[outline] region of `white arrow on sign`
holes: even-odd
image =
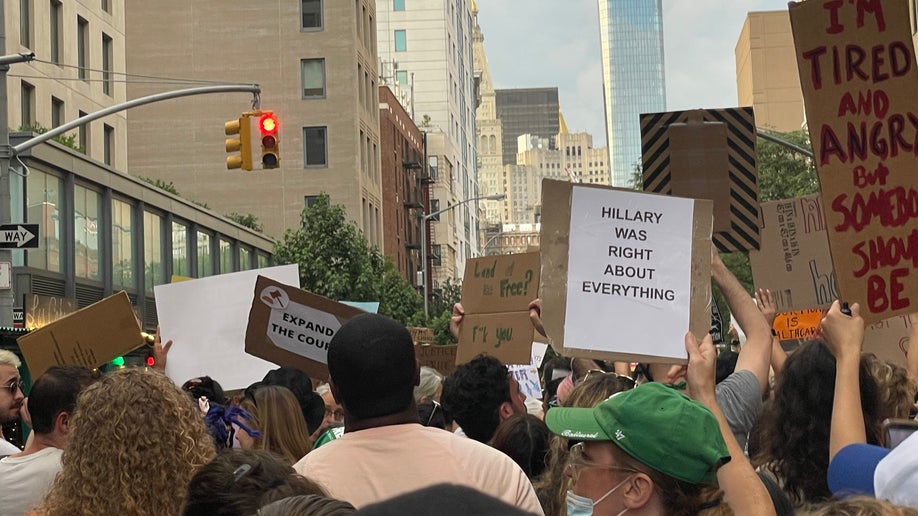
[[[33,239],[35,235],[27,229],[20,225],[17,225],[17,230],[5,230],[0,233],[0,243],[16,243],[17,247],[21,247]]]

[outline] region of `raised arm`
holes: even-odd
[[[689,357],[687,377],[689,395],[709,409],[717,419],[721,433],[731,457],[731,461],[720,467],[717,472],[718,483],[724,494],[724,499],[735,512],[753,515],[775,515],[775,510],[770,497],[763,483],[755,472],[736,439],[719,406],[716,401],[715,390],[715,376],[716,352],[710,334],[699,344],[694,335],[689,331],[685,336],[685,344]]]
[[[772,329],[771,366],[775,374],[779,374],[783,369],[787,356],[783,348],[781,347],[780,340],[773,329],[777,313],[776,304],[770,290],[761,288],[755,291],[756,304],[765,320],[767,325]]]
[[[851,306],[851,316],[842,313],[840,302],[836,300],[822,320],[820,326],[824,341],[836,359],[836,379],[831,422],[829,456],[830,461],[844,446],[856,443],[866,443],[866,433],[861,403],[859,379],[860,355],[864,334],[864,322],[859,313],[859,305],[856,303]]]
[[[745,333],[747,337],[746,343],[741,350],[736,365],[736,370],[748,370],[756,376],[762,393],[767,389],[772,350],[772,338],[771,329],[765,321],[752,299],[732,273],[723,263],[716,249],[712,247],[712,278],[722,293],[730,310]]]

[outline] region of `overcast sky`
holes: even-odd
[[[479,12],[478,20],[485,38],[485,51],[496,88],[558,87],[562,112],[571,131],[587,131],[593,135],[596,146],[604,145],[604,126],[601,59],[597,0],[477,0]],[[730,107],[737,105],[734,49],[748,11],[787,10],[787,0],[663,0],[667,110]]]

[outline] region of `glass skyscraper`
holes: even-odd
[[[612,186],[630,187],[635,164],[641,161],[641,143],[639,117],[642,113],[665,112],[664,50],[663,43],[662,0],[599,0],[600,35],[602,54],[605,112]]]

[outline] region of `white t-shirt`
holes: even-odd
[[[21,457],[7,457],[0,460],[0,484],[4,493],[0,498],[0,516],[22,516],[36,507],[47,494],[57,474],[62,469],[61,458],[63,451],[57,448],[49,447],[29,455]]]
[[[0,438],[0,456],[11,455],[23,451],[17,447],[4,439]]]
[[[523,510],[542,515],[543,511],[530,482],[519,466],[503,453],[479,442],[436,428],[426,427],[414,423],[379,427],[350,432],[310,452],[293,467],[298,473],[317,482],[325,488],[331,497],[347,501],[358,508],[426,487],[443,483],[463,485],[490,495]]]

